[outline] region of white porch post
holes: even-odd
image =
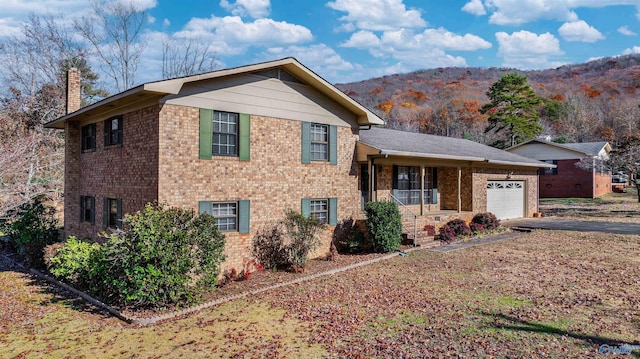
[[[425,167],[421,166],[421,175],[420,194],[420,215],[424,215],[424,200],[425,180]]]
[[[458,186],[457,193],[458,197],[457,210],[459,214],[461,211],[461,167],[459,166],[457,167],[458,171]]]

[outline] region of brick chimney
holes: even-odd
[[[81,106],[81,81],[80,71],[76,68],[70,68],[67,72],[67,83],[66,106],[66,113],[68,114],[77,111]]]

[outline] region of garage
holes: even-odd
[[[499,219],[519,218],[524,217],[525,199],[525,190],[524,181],[492,181],[487,181],[487,211],[493,213]]]

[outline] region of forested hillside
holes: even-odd
[[[482,106],[490,101],[485,92],[506,73],[515,72],[527,77],[530,85],[543,101],[538,110],[544,130],[543,135],[560,142],[578,142],[608,140],[615,145],[626,136],[636,134],[640,129],[640,55],[628,55],[614,58],[604,58],[583,64],[562,66],[558,68],[538,71],[524,71],[500,68],[440,68],[382,77],[359,82],[336,85],[344,92],[375,112],[388,122],[388,127],[412,131],[455,137],[463,137],[484,143],[491,143],[494,139],[484,132],[487,125],[486,115],[481,112]]]

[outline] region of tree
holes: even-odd
[[[96,0],[92,3],[93,15],[74,21],[74,27],[84,39],[91,44],[95,53],[102,62],[104,71],[109,75],[114,82],[116,91],[120,92],[135,86],[135,76],[141,55],[146,46],[141,38],[143,27],[147,17],[146,11],[141,11],[133,0],[126,1],[112,1]]]
[[[171,78],[190,75],[212,71],[215,67],[215,58],[210,52],[210,44],[206,44],[202,43],[196,39],[188,39],[181,41],[173,39],[167,39],[163,42],[162,65],[162,78]]]
[[[494,83],[486,94],[491,102],[483,106],[483,111],[488,117],[488,125],[484,132],[493,132],[502,137],[493,144],[497,147],[504,148],[523,142],[540,134],[543,129],[539,122],[537,106],[541,104],[541,100],[527,82],[527,77],[514,73],[510,73],[505,75],[498,81]]]

